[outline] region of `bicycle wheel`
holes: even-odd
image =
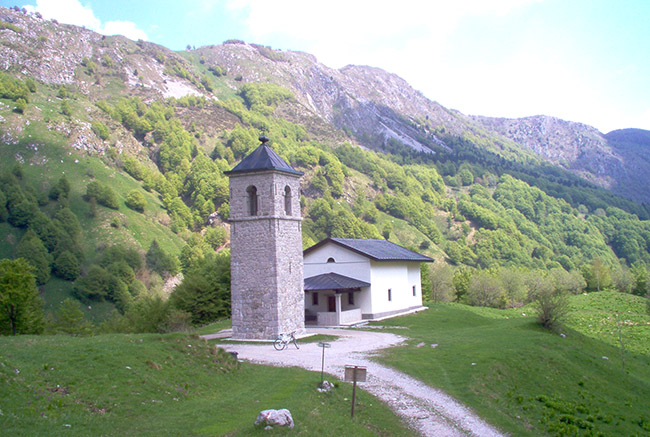
[[[283,350],[286,346],[286,344],[283,340],[278,338],[274,342],[274,348],[279,351]]]

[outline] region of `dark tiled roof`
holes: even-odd
[[[376,261],[403,261],[426,262],[433,262],[432,258],[420,254],[388,241],[379,239],[356,239],[328,238],[305,250],[304,255],[319,247],[329,242],[342,246]]]
[[[271,170],[279,171],[296,175],[303,175],[304,173],[294,169],[267,145],[261,144],[260,146],[247,156],[231,170],[224,172],[227,175],[240,173],[266,171]]]
[[[323,274],[304,279],[304,290],[309,291],[328,290],[351,289],[370,286],[369,283],[335,273],[329,273]]]

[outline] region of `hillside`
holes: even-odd
[[[303,242],[305,248],[326,237],[384,238],[425,253],[460,274],[465,271],[523,269],[539,272],[564,271],[580,275],[589,289],[600,289],[600,281],[593,282],[593,272],[605,264],[610,286],[643,295],[647,292],[643,276],[650,258],[650,212],[641,204],[625,199],[549,162],[555,159],[579,160],[582,153],[604,159],[600,176],[607,178],[609,155],[600,152],[600,134],[587,126],[545,118],[496,123],[469,117],[428,100],[399,77],[373,67],[349,66],[334,71],[309,55],[235,41],[178,53],[152,43],[111,37],[3,8],[0,12],[0,55],[5,71],[0,74],[0,136],[2,161],[0,211],[3,257],[26,257],[36,267],[48,309],[53,311],[70,293],[83,301],[87,315],[97,321],[105,319],[115,305],[122,313],[145,294],[165,298],[182,277],[216,269],[218,297],[211,314],[192,314],[194,325],[228,315],[228,180],[223,174],[257,146],[259,133],[267,134],[275,151],[294,167],[306,173],[302,180]],[[616,150],[633,150],[642,171],[644,131],[609,137]],[[542,151],[558,141],[567,144],[544,160]],[[502,306],[519,304],[521,299],[510,296],[499,301]],[[458,288],[450,298],[461,299],[465,290]],[[648,173],[638,171],[628,177],[642,177]],[[63,226],[76,220],[79,226]]]
[[[5,435],[23,436],[42,435],[107,436],[132,435],[152,436],[167,435],[231,435],[235,436],[268,435],[269,431],[254,426],[257,415],[264,409],[289,408],[295,423],[295,432],[311,435],[325,435],[323,417],[328,418],[327,431],[339,434],[378,435],[377,428],[391,435],[413,435],[388,407],[365,392],[357,391],[358,413],[354,420],[349,417],[350,385],[344,384],[326,395],[315,391],[321,375],[299,369],[276,368],[236,362],[231,355],[199,338],[185,334],[159,335],[142,335],[107,335],[84,338],[61,336],[24,336],[16,338],[0,337],[0,394],[0,427]],[[277,436],[282,430],[269,432]]]

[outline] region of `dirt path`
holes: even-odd
[[[338,340],[330,342],[331,347],[325,351],[325,371],[343,380],[344,365],[358,365],[367,367],[368,379],[361,387],[384,401],[414,429],[426,436],[461,436],[465,435],[488,436],[502,436],[500,432],[483,421],[467,408],[443,392],[433,388],[403,373],[369,360],[379,350],[398,345],[407,339],[403,337],[389,333],[343,329],[315,329],[307,329],[310,334],[322,334],[339,336]],[[285,351],[276,351],[271,344],[223,344],[219,346],[229,351],[238,353],[239,358],[252,362],[278,366],[298,366],[309,370],[320,371],[322,349],[315,343],[303,344],[298,351],[292,344]],[[203,336],[208,339],[216,336]]]

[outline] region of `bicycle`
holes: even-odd
[[[295,331],[290,333],[284,333],[280,334],[278,338],[274,342],[274,348],[279,351],[283,350],[288,347],[289,343],[293,343],[297,349],[299,349],[295,335]]]

